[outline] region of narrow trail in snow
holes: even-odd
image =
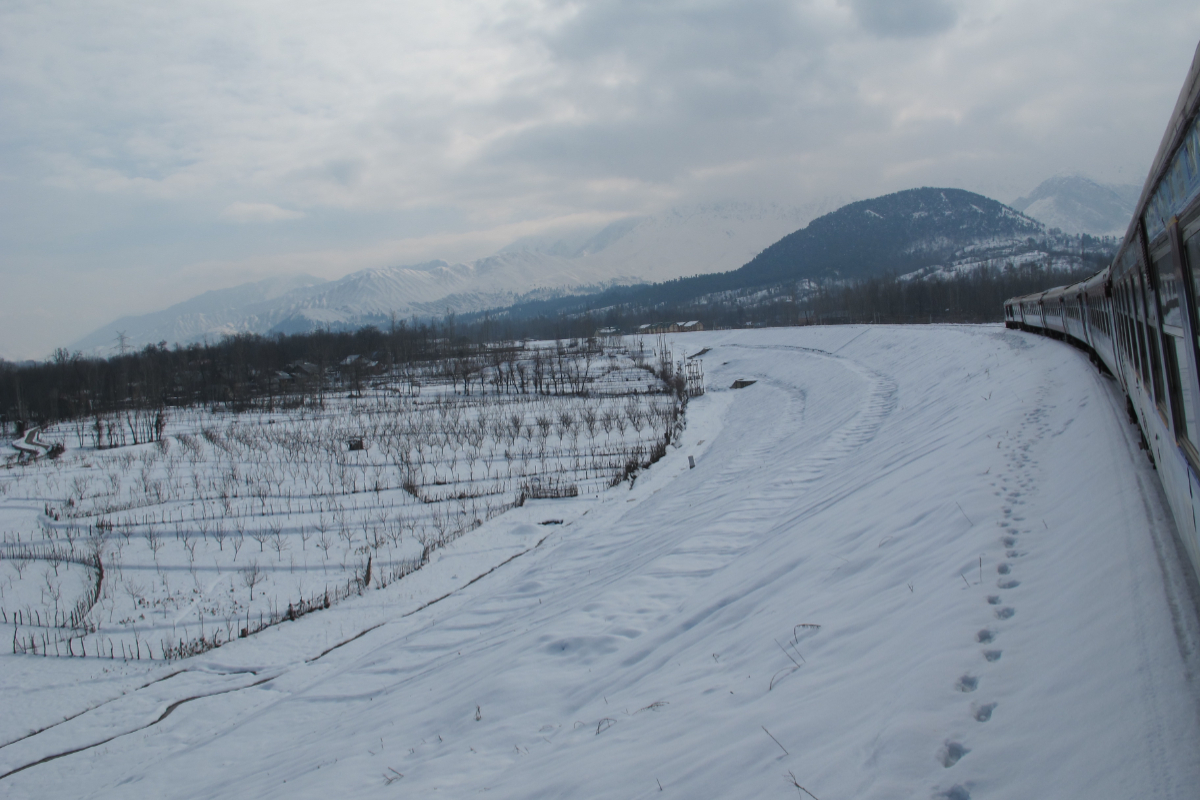
[[[1003,464],[990,482],[1001,502],[997,517],[972,523],[973,527],[990,523],[998,529],[997,541],[990,549],[1000,551],[995,571],[984,572],[982,555],[976,585],[982,586],[994,579],[997,592],[985,595],[988,621],[973,637],[979,648],[979,663],[964,665],[964,671],[952,682],[955,690],[972,696],[967,705],[966,715],[977,723],[989,723],[1001,702],[988,696],[991,679],[1007,665],[1001,661],[1003,633],[1015,623],[1021,581],[1014,570],[1017,560],[1028,553],[1019,549],[1021,538],[1034,532],[1023,510],[1042,482],[1035,450],[1048,434],[1046,402],[1051,388],[1043,384],[1032,399],[1031,407],[1022,417],[1019,427],[997,442],[997,449],[1003,450]],[[973,758],[963,763],[969,773],[972,764],[988,756],[969,744],[971,736],[951,736],[945,739],[937,758],[948,771],[974,751]],[[973,780],[958,774],[958,781],[944,790],[939,784],[931,787],[934,796],[954,800],[969,800]],[[975,698],[982,688],[985,699]]]

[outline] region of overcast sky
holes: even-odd
[[[4,0],[0,16],[0,357],[41,357],[123,314],[156,310],[208,289],[299,271],[332,279],[364,267],[481,257],[522,236],[567,224],[594,224],[683,204],[728,199],[808,203],[829,197],[864,198],[916,186],[953,186],[1011,201],[1054,174],[1075,173],[1110,183],[1142,183],[1200,36],[1200,5],[1192,0],[743,0],[736,2],[493,0],[143,2]]]

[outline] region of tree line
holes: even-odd
[[[290,336],[235,335],[214,343],[197,343],[168,347],[165,342],[111,358],[91,358],[59,348],[47,362],[31,365],[0,362],[0,423],[16,427],[128,410],[218,403],[233,407],[280,392],[280,372],[295,376],[290,384],[303,390],[322,391],[327,387],[323,376],[349,356],[371,354],[389,366],[453,355],[469,344],[457,329],[452,316],[440,323],[397,323],[385,331],[372,327],[343,332],[318,331]],[[351,379],[359,377],[354,364],[348,371]]]
[[[263,398],[327,391],[336,367],[352,391],[361,388],[363,363],[374,362],[383,370],[444,359],[447,379],[467,382],[472,374],[482,382],[482,366],[492,365],[492,379],[539,391],[552,376],[549,368],[524,375],[496,344],[527,339],[586,342],[604,328],[630,333],[646,322],[700,320],[706,329],[852,323],[977,323],[1001,321],[1005,299],[1081,280],[1096,271],[1094,263],[1069,273],[1030,263],[1021,265],[985,266],[963,273],[915,279],[888,274],[855,280],[787,283],[770,287],[714,292],[695,299],[642,302],[636,295],[598,307],[512,309],[423,321],[414,319],[350,331],[325,331],[270,336],[239,334],[214,343],[167,346],[165,342],[111,358],[89,358],[60,349],[43,364],[0,363],[0,422],[8,429],[129,410],[205,404],[238,409]],[[576,376],[555,370],[553,374],[568,382]],[[355,354],[362,358],[343,368],[342,361]],[[280,373],[288,374],[287,390],[282,387]],[[545,364],[558,360],[547,354]]]

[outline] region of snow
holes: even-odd
[[[1190,678],[1200,667],[1200,634],[1190,574],[1180,564],[1163,498],[1115,387],[1071,347],[996,326],[843,327],[682,334],[675,346],[704,354],[710,392],[689,405],[687,429],[666,457],[633,483],[572,500],[535,501],[494,518],[444,548],[423,569],[385,588],[182,662],[156,663],[0,655],[0,685],[7,701],[0,739],[0,775],[66,751],[79,751],[0,778],[5,797],[279,797],[475,795],[510,797],[785,797],[854,798],[1194,797],[1200,774],[1200,697]],[[747,389],[726,389],[735,377],[758,380]]]

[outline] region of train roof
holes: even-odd
[[[1085,293],[1089,287],[1098,281],[1102,283],[1106,280],[1109,268],[1107,267],[1079,282],[1012,298],[1005,301],[1006,305],[1012,303],[1019,303],[1026,301],[1042,300],[1048,295],[1069,294],[1072,290]]]
[[[1133,217],[1127,229],[1124,242],[1136,241],[1135,230],[1153,193],[1170,167],[1173,155],[1181,144],[1200,101],[1200,44],[1198,44],[1189,70],[1139,198]]]

